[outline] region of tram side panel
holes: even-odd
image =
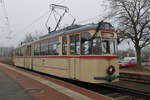
[[[32,70],[32,55],[31,57],[33,48],[31,48],[31,45],[29,45],[24,48],[25,50],[25,59],[24,57],[25,61],[25,66],[24,67],[28,69]]]
[[[25,63],[24,67],[28,69],[32,70],[32,57],[26,57],[24,58],[25,60],[24,59]]]
[[[69,78],[69,59],[67,58],[61,58],[57,57],[59,58],[54,58],[51,56],[52,57],[39,58],[41,57],[37,58],[35,58],[37,57],[33,58],[33,69],[37,71],[53,75],[66,78]]]
[[[98,64],[99,60],[93,59],[92,59],[80,59],[80,66],[81,64],[80,69],[80,80],[82,81],[95,83],[97,81],[95,80],[94,79],[94,75],[95,77],[98,73],[97,73],[98,67],[96,67],[100,65]],[[99,73],[100,74],[102,75],[101,71],[102,73],[102,69]]]
[[[108,76],[107,71],[108,68],[110,64],[110,62],[104,59],[81,59],[80,62],[80,66],[81,64],[80,69],[80,80],[82,81],[94,83],[105,83],[109,82],[106,80],[100,79],[102,80],[95,80],[94,76],[95,77],[106,77]],[[113,60],[111,64],[114,65],[115,66],[115,68],[116,70],[118,66],[115,64],[116,65],[112,64],[114,63]],[[117,75],[118,73],[118,69],[117,71],[112,75]]]
[[[39,71],[42,71],[43,65],[43,63],[42,58],[38,58],[37,56],[37,58],[35,57],[31,58],[33,59],[33,63],[32,67],[33,65],[33,70],[41,72]]]
[[[14,62],[14,64],[15,66],[24,67],[24,63],[25,65],[24,61],[24,57],[17,57],[15,56],[13,60]]]
[[[113,81],[114,82],[119,81],[119,69],[118,59],[114,59],[110,61],[110,65],[111,65],[115,67],[115,71],[113,75],[114,75],[118,76],[118,78]]]
[[[70,61],[69,66],[69,78],[73,79],[80,80],[80,69],[81,71],[80,66],[80,59],[78,58],[70,58],[70,59],[69,63]]]

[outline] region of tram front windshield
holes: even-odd
[[[82,44],[81,47],[82,45],[81,54],[84,55],[89,55],[94,54],[95,55],[108,54],[112,54],[116,55],[117,53],[117,40],[116,39],[108,38],[96,38],[94,39],[89,41],[85,41],[80,44]]]

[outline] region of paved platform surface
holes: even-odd
[[[70,84],[62,81],[50,78],[49,77],[38,74],[31,72],[22,70],[9,65],[4,64],[0,63],[0,100],[112,100],[112,99],[96,93],[87,90]]]
[[[0,72],[0,100],[33,100],[33,98],[29,95],[25,93],[24,89],[13,80],[3,72]]]

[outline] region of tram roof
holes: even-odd
[[[60,30],[53,32],[50,33],[40,37],[39,39],[31,42],[25,43],[22,45],[21,46],[29,45],[33,43],[35,43],[39,41],[46,40],[46,39],[54,37],[60,35],[67,34],[71,33],[70,34],[74,32],[79,32],[84,30],[95,29],[99,26],[96,24],[88,24],[86,25],[73,25]]]
[[[39,41],[46,40],[46,39],[54,37],[60,35],[67,34],[71,33],[69,34],[76,32],[84,31],[85,30],[96,29],[98,26],[98,24],[90,23],[92,24],[80,25],[75,25],[77,24],[70,26],[69,26],[65,28],[61,29],[57,31],[51,32],[50,33],[40,37],[39,39],[31,42],[26,43],[20,46],[22,46],[29,45],[33,43],[35,43]],[[102,23],[105,24],[109,24],[112,25],[110,23],[104,22]]]
[[[60,30],[53,32],[52,32],[41,37],[40,36],[40,40],[43,40],[53,37],[60,35],[67,34],[71,33],[69,34],[76,32],[78,32],[91,29],[95,29],[99,26],[96,24],[88,24],[86,25],[73,25]]]

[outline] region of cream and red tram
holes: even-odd
[[[40,72],[49,74],[54,75],[60,77],[78,80],[81,81],[93,83],[105,83],[109,81],[118,81],[119,71],[118,63],[117,50],[117,35],[112,26],[110,23],[102,22],[98,24],[80,25],[74,25],[63,29],[58,31],[52,32],[46,35],[41,37],[39,40],[24,44],[15,49],[14,54],[14,65],[33,70]]]

